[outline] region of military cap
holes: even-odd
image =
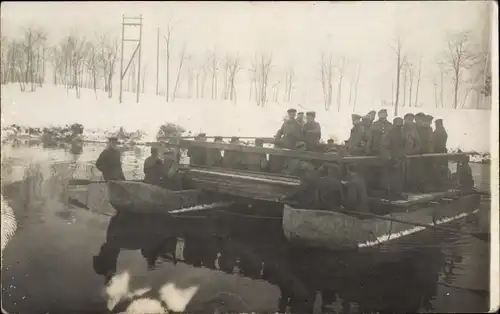
[[[415,117],[414,114],[410,113],[408,113],[404,115],[404,119],[408,118],[412,118],[413,119]]]
[[[328,138],[327,143],[331,144],[329,143],[334,143],[334,140],[333,139],[329,139]]]
[[[369,114],[365,115],[362,117],[362,120],[369,120],[372,118],[368,115]]]
[[[295,113],[298,111],[295,109],[291,108],[286,111],[289,113]]]
[[[360,120],[362,117],[360,115],[356,114],[351,114],[352,121],[353,120]]]
[[[393,124],[396,125],[402,125],[403,123],[403,119],[399,117],[397,117],[393,119]]]
[[[431,121],[435,118],[431,115],[426,115],[426,120],[427,118],[430,122]]]
[[[378,114],[384,113],[387,114],[387,110],[385,109],[380,109],[378,112]]]
[[[415,117],[416,118],[422,118],[426,116],[423,112],[420,112],[416,114]]]
[[[298,115],[304,115],[304,112],[298,112]]]
[[[435,123],[442,123],[443,121],[443,119],[437,119],[436,118]]]
[[[377,112],[375,110],[371,110],[367,113],[370,114],[374,114]]]
[[[307,112],[306,115],[309,116],[315,117],[316,115],[317,114],[313,111],[309,111],[311,112]]]

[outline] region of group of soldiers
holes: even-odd
[[[366,210],[367,191],[383,191],[388,198],[397,199],[403,196],[403,187],[406,191],[429,192],[446,189],[449,179],[448,161],[444,159],[425,158],[407,159],[408,155],[435,153],[447,153],[447,135],[442,119],[435,120],[432,128],[433,117],[424,113],[408,114],[393,119],[392,123],[387,120],[387,112],[384,108],[376,112],[372,110],[364,116],[352,114],[352,127],[349,139],[342,145],[338,145],[330,138],[326,144],[321,143],[321,126],[316,120],[316,112],[299,113],[294,109],[289,109],[287,118],[277,132],[273,141],[274,147],[279,148],[326,153],[335,151],[352,156],[379,156],[382,163],[376,166],[358,163],[342,167],[337,162],[326,162],[274,155],[257,152],[246,152],[242,150],[226,150],[221,147],[194,145],[187,150],[191,165],[218,167],[234,169],[286,174],[300,177],[304,182],[294,195],[302,194],[304,202],[314,199],[310,194],[323,190],[323,196],[328,196],[330,204],[342,198],[343,204],[351,202],[353,209]],[[176,161],[171,158],[160,159],[158,149],[153,147],[151,153],[144,165],[145,183],[164,185],[168,170]],[[119,152],[116,148],[117,138],[112,138],[108,149],[102,153],[97,162],[97,167],[103,172],[105,180],[123,180]],[[463,171],[466,178],[471,178],[470,169],[467,164],[459,164],[458,172]],[[263,147],[265,141],[259,137],[255,142],[255,147]],[[195,139],[199,141],[207,141],[206,133],[201,133]],[[231,137],[230,144],[241,144],[239,137]],[[223,137],[215,137],[213,143],[223,143]],[[348,184],[340,184],[345,180]]]

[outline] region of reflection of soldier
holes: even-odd
[[[176,242],[174,237],[164,230],[169,230],[167,220],[150,217],[144,215],[119,213],[112,217],[108,226],[106,241],[101,247],[98,255],[93,257],[93,266],[96,273],[105,276],[107,283],[116,272],[117,262],[120,251],[124,249],[129,250],[141,250],[142,255],[146,258],[149,267],[153,267],[158,257],[166,246],[173,250]]]

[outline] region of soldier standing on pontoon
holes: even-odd
[[[105,181],[112,180],[125,180],[122,168],[121,161],[121,153],[117,147],[118,143],[118,137],[110,137],[109,140],[108,146],[99,156],[96,162],[96,166],[98,170],[102,172]]]
[[[288,115],[288,120],[284,121],[281,127],[276,134],[275,139],[279,141],[282,141],[284,148],[293,149],[295,148],[296,144],[301,138],[302,127],[296,118],[296,109],[290,109],[287,111]]]

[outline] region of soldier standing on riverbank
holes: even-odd
[[[117,146],[118,142],[117,137],[110,137],[109,140],[108,146],[99,156],[96,162],[96,166],[98,170],[102,172],[105,181],[112,180],[125,180],[122,168],[121,161],[121,154]]]
[[[145,173],[144,183],[161,186],[163,184],[165,167],[164,169],[163,161],[159,157],[158,147],[151,147],[151,155],[145,160],[144,165],[144,175]]]

